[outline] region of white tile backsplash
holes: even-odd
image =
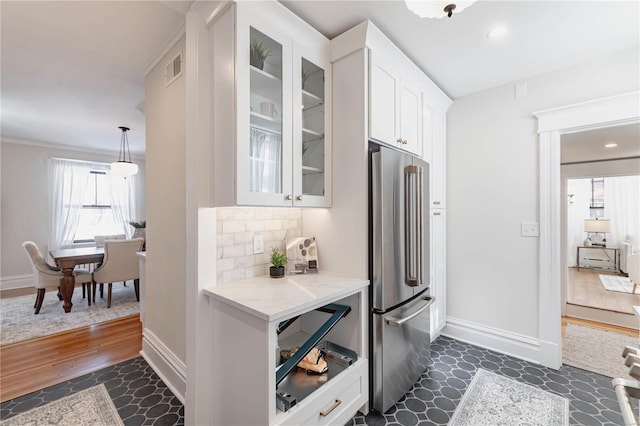
[[[302,237],[302,211],[298,208],[282,208],[260,207],[252,208],[238,207],[217,208],[217,249],[218,253],[217,266],[217,275],[218,283],[233,281],[268,274],[269,260],[272,247],[277,247],[281,252],[285,250],[286,238]],[[258,254],[253,254],[253,239],[254,235],[262,235],[264,240],[264,253]]]

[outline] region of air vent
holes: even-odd
[[[182,72],[182,52],[180,52],[167,64],[165,69],[166,85],[167,87],[172,84],[175,80],[181,76]]]

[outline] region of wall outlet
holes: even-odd
[[[526,237],[539,237],[539,224],[534,222],[524,222],[522,223],[521,224],[521,236]]]
[[[254,235],[253,240],[253,253],[255,254],[259,254],[264,252],[264,242],[263,235]]]

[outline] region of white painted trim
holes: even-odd
[[[143,71],[145,78],[160,62],[164,57],[176,44],[186,33],[186,22],[180,28],[161,50],[155,55],[147,65],[143,67]]]
[[[526,336],[456,318],[447,317],[447,322],[441,333],[442,335],[511,356],[534,363],[546,365],[543,361],[547,361],[543,354],[549,352],[548,343]]]
[[[561,254],[561,206],[560,139],[562,134],[583,130],[602,128],[637,122],[640,118],[640,91],[627,93],[533,113],[538,119],[539,145],[539,202],[540,210],[539,281],[539,313],[540,363],[553,368],[558,368],[562,362],[561,329],[561,309],[562,305],[561,284],[561,272],[564,266]]]
[[[432,333],[430,337],[430,341],[433,342],[441,335],[446,325],[446,322],[445,322]]]
[[[587,128],[591,129],[595,128],[610,127],[618,123],[622,124],[631,120],[637,120],[640,115],[640,91],[635,91],[612,96],[536,112],[532,114],[538,118],[538,133],[549,132],[562,129],[562,133],[570,133]]]
[[[13,289],[33,287],[35,286],[34,278],[34,274],[25,274],[21,275],[9,276],[4,277],[0,277],[0,291]]]
[[[143,330],[142,349],[140,353],[147,362],[179,400],[184,404],[185,402],[186,378],[186,364],[181,361],[156,335],[146,328]]]

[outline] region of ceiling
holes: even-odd
[[[636,157],[640,157],[640,123],[632,124],[567,134],[561,136],[561,163],[565,164],[568,163],[585,162],[597,160],[605,160]],[[617,146],[608,148],[604,145],[616,143]]]
[[[130,126],[129,139],[133,153],[144,153],[144,73],[167,45],[184,27],[184,14],[192,1],[15,1],[1,0],[0,4],[1,20],[1,133],[3,140],[27,140],[118,151],[120,136],[119,126]],[[537,74],[563,68],[621,50],[640,48],[640,1],[479,1],[452,18],[422,19],[410,12],[401,0],[388,1],[282,1],[283,4],[330,38],[367,19],[371,20],[447,93],[454,98]],[[485,33],[498,24],[507,26],[507,35],[503,39],[489,40]]]

